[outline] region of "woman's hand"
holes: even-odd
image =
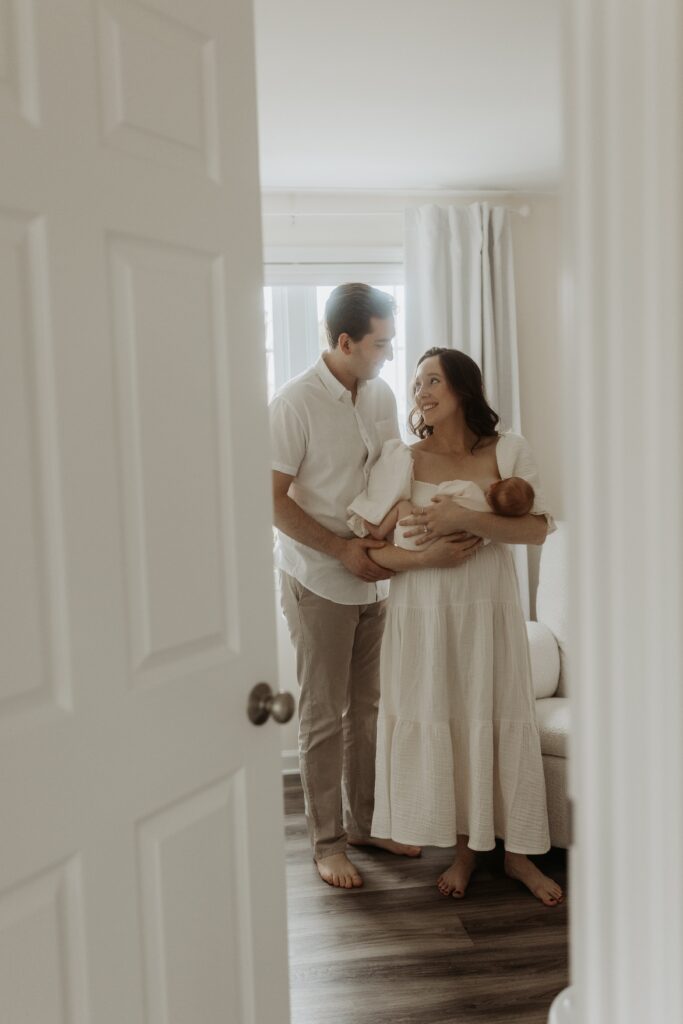
[[[456,533],[471,535],[470,527],[472,523],[472,512],[464,508],[446,495],[435,495],[431,500],[431,504],[426,507],[414,507],[411,515],[400,520],[400,525],[414,528],[405,532],[404,537],[415,537],[415,545],[422,545],[429,542],[436,536],[449,536]]]

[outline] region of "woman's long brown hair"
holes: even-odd
[[[442,370],[450,388],[460,401],[467,426],[477,436],[471,450],[475,450],[482,438],[498,436],[497,426],[500,418],[488,404],[484,392],[482,374],[476,362],[460,350],[434,347],[427,350],[419,359],[416,369],[428,358],[438,357]],[[433,434],[433,428],[426,424],[418,407],[414,406],[409,416],[409,425],[412,432],[422,439]]]

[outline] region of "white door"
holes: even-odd
[[[282,823],[278,730],[272,721],[258,728],[246,720],[247,694],[260,679],[275,683],[269,483],[260,283],[260,238],[251,3],[239,0],[0,0],[0,224],[2,568],[0,715],[0,1020],[5,1024],[282,1024],[288,1020]]]

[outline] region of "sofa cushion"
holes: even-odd
[[[537,699],[553,696],[556,692],[560,675],[560,657],[557,642],[551,630],[544,624],[537,622],[526,622],[531,665],[531,670],[534,692]]]
[[[546,698],[536,701],[536,712],[539,729],[542,754],[567,758],[568,754],[568,739],[570,723],[569,712],[569,700],[565,698]]]
[[[548,536],[541,550],[538,587],[536,597],[536,619],[549,627],[558,642],[561,664],[560,679],[557,696],[566,696],[567,666],[566,657],[567,633],[568,629],[569,557],[568,528],[565,522],[557,521],[557,530]]]

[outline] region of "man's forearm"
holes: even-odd
[[[274,500],[274,525],[282,532],[293,539],[310,547],[338,559],[344,540],[324,527],[309,515],[291,498],[287,495],[282,495]]]
[[[467,518],[463,523],[463,528],[477,536],[499,543],[540,545],[544,543],[549,529],[545,517],[528,514],[520,517],[507,517],[485,512],[469,511]]]

